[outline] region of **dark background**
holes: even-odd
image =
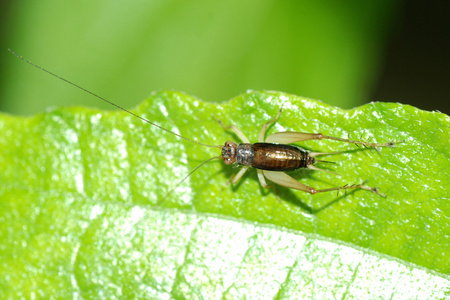
[[[414,0],[403,3],[397,17],[397,25],[393,26],[384,56],[382,70],[370,98],[383,101],[394,101],[412,105],[427,110],[437,110],[450,115],[450,6],[448,1],[434,1],[425,2]]]

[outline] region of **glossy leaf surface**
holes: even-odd
[[[279,131],[319,132],[339,137],[370,138],[378,142],[404,140],[397,148],[365,149],[334,141],[309,141],[298,145],[314,151],[346,151],[330,158],[337,164],[323,166],[343,176],[311,171],[296,172],[292,175],[310,186],[324,188],[367,181],[367,185],[379,187],[385,198],[363,190],[351,193],[312,195],[279,187],[276,194],[260,187],[254,171],[249,173],[234,187],[227,185],[227,180],[239,170],[216,160],[199,169],[168,196],[168,192],[192,169],[206,159],[220,154],[220,149],[206,148],[180,139],[122,112],[105,112],[82,108],[60,108],[28,119],[3,115],[0,119],[1,210],[0,217],[0,289],[5,296],[104,298],[119,297],[196,298],[238,298],[245,294],[249,298],[277,297],[282,298],[316,297],[397,298],[409,297],[434,298],[449,296],[450,218],[449,193],[449,117],[439,113],[421,111],[409,106],[390,103],[375,103],[347,111],[325,105],[317,101],[277,92],[250,92],[221,105],[209,104],[180,93],[160,91],[132,111],[182,135],[214,146],[237,138],[231,133],[225,132],[212,115],[241,129],[252,141],[256,141],[261,125],[276,115],[282,102],[284,111],[278,123],[270,128],[268,134]]]

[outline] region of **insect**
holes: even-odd
[[[258,143],[252,144],[246,136],[234,125],[226,126],[219,120],[217,120],[226,131],[230,129],[244,142],[239,144],[227,140],[224,145],[208,145],[180,135],[167,129],[120,106],[92,92],[29,61],[9,49],[12,54],[31,65],[88,93],[158,128],[185,140],[204,146],[217,148],[221,149],[221,156],[212,157],[195,168],[174,187],[171,191],[198,169],[206,163],[214,159],[222,159],[226,165],[236,164],[241,166],[240,171],[229,181],[233,184],[238,182],[250,167],[256,168],[259,181],[263,188],[269,187],[266,179],[278,185],[306,192],[312,194],[335,191],[346,190],[363,189],[384,196],[378,188],[366,186],[365,182],[358,184],[322,189],[318,189],[305,185],[284,172],[293,171],[302,168],[319,171],[333,172],[316,167],[315,163],[332,163],[315,157],[339,154],[343,152],[310,152],[291,144],[303,141],[328,139],[372,148],[383,147],[392,147],[401,142],[373,143],[367,141],[353,140],[329,136],[318,133],[286,132],[279,132],[265,137],[268,126],[278,121],[282,113],[282,108],[276,117],[263,124],[259,134]]]
[[[310,152],[296,146],[290,144],[302,141],[327,139],[369,147],[392,147],[401,142],[373,143],[365,141],[359,141],[329,136],[318,133],[288,132],[279,132],[265,137],[267,127],[271,124],[277,122],[282,112],[281,108],[278,114],[274,119],[267,122],[262,126],[259,134],[258,143],[251,144],[249,140],[236,126],[232,125],[227,127],[219,120],[220,124],[226,129],[230,129],[241,139],[243,143],[237,144],[231,141],[227,141],[223,147],[221,157],[226,165],[233,164],[237,164],[242,166],[241,170],[232,178],[231,183],[236,183],[250,167],[256,168],[259,181],[261,186],[265,188],[269,186],[264,178],[267,178],[272,182],[282,186],[299,190],[312,194],[351,189],[361,189],[368,190],[380,195],[385,196],[384,194],[380,193],[378,188],[365,186],[364,182],[356,185],[348,185],[325,189],[316,189],[300,182],[285,173],[302,168],[333,173],[335,173],[327,170],[323,170],[315,166],[316,163],[330,163],[329,161],[319,160],[315,158],[319,156],[340,154],[343,152]]]

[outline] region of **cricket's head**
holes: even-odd
[[[224,161],[225,164],[229,165],[235,163],[236,158],[235,157],[236,155],[237,145],[235,142],[227,141],[223,147],[222,148],[222,152],[221,157]]]

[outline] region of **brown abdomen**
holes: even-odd
[[[306,168],[308,164],[311,164],[310,159],[307,152],[301,148],[289,145],[265,143],[256,143],[252,145],[253,155],[253,159],[251,166],[258,169],[276,171],[291,171],[300,168]]]

